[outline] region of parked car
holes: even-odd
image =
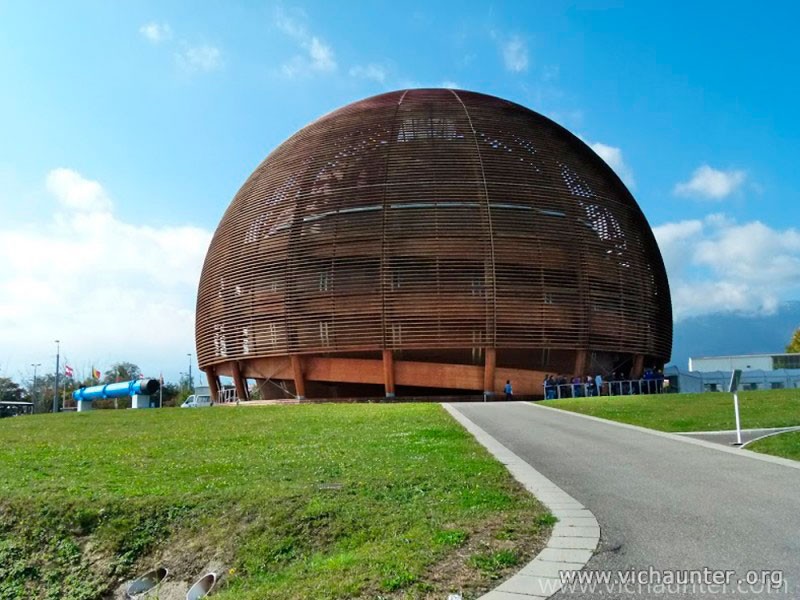
[[[210,395],[197,394],[193,394],[188,397],[181,406],[181,408],[191,408],[210,407],[213,403]]]

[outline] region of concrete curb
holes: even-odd
[[[775,431],[772,431],[761,436],[752,439],[744,443],[741,447],[741,449],[745,449],[749,445],[763,439],[774,436],[797,431],[800,430],[800,427],[792,427],[790,428],[786,428]]]
[[[536,409],[555,411],[576,417],[587,419],[606,424],[629,429],[652,435],[670,439],[684,443],[696,445],[745,458],[757,460],[800,470],[800,462],[789,459],[758,453],[741,448],[729,447],[716,443],[680,435],[676,433],[665,432],[584,414],[560,409],[531,402],[524,402]]]
[[[530,492],[547,507],[558,521],[544,550],[517,573],[493,590],[482,596],[479,600],[504,600],[545,599],[556,593],[562,586],[560,573],[581,570],[592,556],[600,540],[600,527],[592,512],[503,445],[448,403],[441,405],[498,460],[503,463],[512,475]]]
[[[686,435],[690,436],[697,435],[707,435],[736,434],[736,429],[732,430],[720,430],[702,431],[670,432],[676,435]],[[788,430],[786,429],[800,428],[800,426],[786,426],[782,427],[762,428],[741,429],[743,434],[749,432],[755,431],[776,432],[782,432]]]

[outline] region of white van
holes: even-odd
[[[181,406],[181,408],[192,408],[209,407],[213,405],[210,395],[200,394],[194,394],[189,396],[186,400]]]

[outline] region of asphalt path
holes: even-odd
[[[592,511],[601,526],[601,543],[585,569],[611,578],[609,582],[563,589],[552,598],[627,597],[667,598],[800,598],[800,469],[660,436],[525,403],[453,404],[459,411]],[[692,577],[690,585],[667,584],[670,577]]]

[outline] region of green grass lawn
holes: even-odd
[[[794,431],[768,437],[748,445],[746,448],[753,451],[796,460],[800,460],[800,431]]]
[[[552,518],[438,404],[332,405],[184,410],[110,411],[0,419],[0,600],[21,598],[86,599],[105,597],[126,578],[160,563],[171,569],[172,577],[191,582],[209,563],[224,566],[225,578],[219,599],[444,598],[448,592],[463,591],[468,599],[492,587],[495,579],[535,552],[546,540]]]
[[[546,401],[544,405],[659,430],[673,432],[728,430],[735,428],[732,393],[711,392],[699,394],[676,394],[600,397]],[[739,393],[741,424],[743,428],[756,428],[800,425],[800,390],[770,390],[766,391],[748,391]]]

